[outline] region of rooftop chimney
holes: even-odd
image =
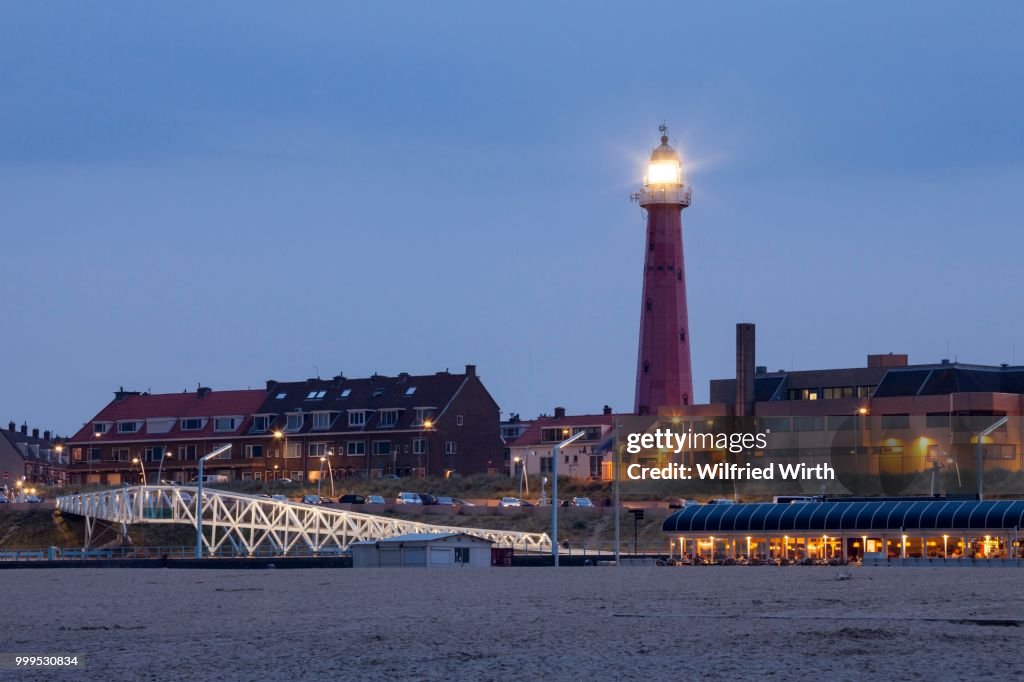
[[[27,423],[23,423],[20,428],[20,433],[23,435],[27,435],[28,431]]]
[[[736,328],[736,384],[735,413],[737,417],[753,416],[755,392],[755,325],[751,323],[737,323]]]
[[[32,436],[34,439],[38,439],[40,434],[40,432],[38,428],[33,428],[32,431]]]
[[[51,431],[47,430],[43,432],[43,439],[46,441],[50,441],[51,437]]]
[[[16,431],[16,425],[14,421],[10,421],[8,425],[8,429],[11,433]]]
[[[564,407],[557,407],[557,405],[554,409],[554,418],[559,419],[564,418],[566,411]]]
[[[276,388],[278,381],[271,379],[266,380],[266,391],[269,392],[273,391]]]
[[[476,366],[473,364],[467,364],[465,367],[465,374],[468,376],[476,376]]]
[[[603,414],[606,415],[612,415],[612,407],[606,404],[603,408]]]
[[[210,393],[212,389],[208,387],[205,387],[200,385],[197,389],[198,398],[202,398]]]
[[[888,354],[869,354],[867,357],[867,366],[875,368],[896,367],[908,366],[908,354],[902,354],[886,353]]]

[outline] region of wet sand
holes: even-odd
[[[935,679],[984,676],[1003,679],[1024,674],[1024,571],[1019,569],[739,567],[630,568],[592,567],[436,570],[389,569],[189,570],[167,569],[45,569],[0,571],[7,617],[0,622],[0,651],[11,653],[78,653],[85,667],[78,672],[0,672],[6,679],[189,680],[290,679],[370,680],[565,680],[730,678]],[[979,620],[1022,621],[1019,625],[973,622]],[[850,570],[854,578],[837,582],[835,574]]]

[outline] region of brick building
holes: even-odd
[[[234,447],[225,455],[208,462],[203,471],[227,476],[233,480],[316,480],[324,475],[365,477],[489,473],[501,467],[503,443],[499,431],[499,408],[477,375],[475,366],[467,365],[464,373],[439,372],[431,375],[374,376],[354,379],[341,376],[295,382],[268,381],[264,390],[213,391],[204,387],[193,393],[151,395],[122,391],[66,444],[71,454],[71,480],[75,483],[117,484],[158,478],[188,483],[197,475],[197,458],[228,442]]]
[[[5,431],[0,432],[0,473],[0,486],[6,485],[13,488],[18,481],[59,486],[63,485],[68,463],[68,455],[58,438],[49,431],[40,432],[38,428],[29,429],[24,423],[19,429],[12,420]]]

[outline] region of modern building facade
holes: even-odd
[[[632,196],[647,213],[646,242],[640,322],[634,411],[638,414],[655,414],[660,405],[688,405],[693,394],[684,261],[682,239],[682,210],[690,205],[691,189],[684,181],[679,154],[668,144],[667,128],[661,125],[661,144],[652,153],[643,188]]]
[[[363,477],[467,474],[493,472],[501,466],[503,444],[499,434],[499,408],[477,375],[475,366],[467,365],[464,373],[439,372],[431,375],[374,376],[354,379],[341,376],[295,382],[268,381],[263,390],[215,391],[205,388],[186,393],[153,395],[123,391],[66,443],[71,457],[70,476],[73,483],[113,484],[163,480],[188,483],[198,474],[198,458],[229,442],[232,450],[206,464],[203,472],[245,482],[286,479],[314,481],[324,477],[358,476]]]
[[[8,425],[6,430],[0,431],[0,487],[6,486],[11,489],[15,488],[19,482],[24,483],[62,486],[65,480],[69,456],[60,440],[49,431],[40,432],[38,428],[30,429],[25,423],[19,427],[12,421]]]
[[[718,432],[728,429],[767,432],[767,448],[744,455],[767,462],[799,459],[812,465],[817,460],[840,464],[844,472],[872,476],[933,475],[947,487],[930,492],[976,491],[979,486],[974,471],[1002,469],[1013,473],[1024,470],[1021,448],[1024,438],[1024,367],[975,365],[946,361],[911,365],[906,354],[870,354],[862,367],[776,372],[754,364],[754,326],[743,324],[737,328],[737,377],[710,381],[710,403],[660,407],[658,420],[651,425],[698,432]],[[702,448],[666,457],[680,463],[722,461],[726,453]],[[904,491],[882,489],[876,494],[899,494]]]

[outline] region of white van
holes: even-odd
[[[224,475],[216,474],[203,475],[203,484],[222,483],[227,483],[229,480],[228,476]],[[197,483],[199,479],[197,477],[192,479],[191,483]]]

